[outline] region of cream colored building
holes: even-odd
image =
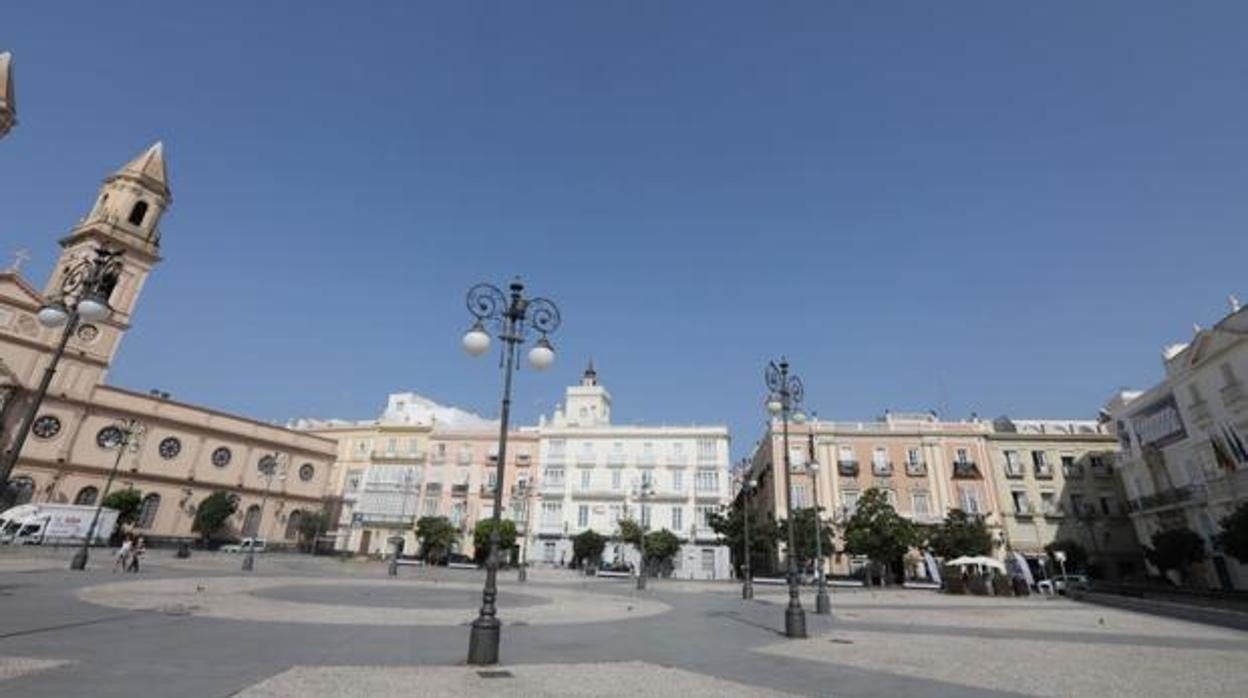
[[[1248,312],[1233,298],[1230,312],[1211,328],[1197,328],[1189,342],[1167,347],[1163,354],[1164,380],[1145,392],[1124,391],[1113,398],[1106,408],[1115,423],[1122,449],[1116,467],[1126,492],[1128,510],[1139,540],[1147,545],[1155,533],[1168,528],[1189,528],[1204,537],[1208,557],[1199,583],[1215,588],[1248,590],[1248,565],[1218,550],[1212,541],[1220,529],[1220,520],[1248,498],[1248,392],[1244,388],[1248,373]]]
[[[412,392],[389,395],[387,406],[378,419],[358,422],[299,420],[295,427],[338,441],[338,454],[332,481],[333,492],[340,493],[341,505],[334,536],[339,550],[368,555],[383,555],[391,553],[390,537],[403,535],[406,554],[414,554],[418,549],[413,527],[422,516],[445,516],[462,532],[456,552],[473,555],[473,531],[477,522],[492,516],[494,487],[497,480],[499,423],[453,407],[446,407]],[[527,521],[526,508],[537,445],[536,431],[522,428],[510,432],[504,490],[504,515],[515,519],[521,533]]]
[[[709,525],[709,517],[730,500],[728,428],[721,426],[644,426],[616,425],[611,422],[612,401],[591,363],[580,384],[567,389],[564,405],[539,424],[541,472],[528,542],[530,562],[557,566],[572,561],[571,537],[590,529],[607,536],[617,535],[620,518],[639,519],[648,530],[668,529],[686,541],[673,561],[675,578],[721,579],[730,577],[729,554]],[[613,542],[604,554],[605,559],[635,562],[638,553],[629,546]],[[637,498],[640,483],[651,482],[654,494],[644,502]]]
[[[1095,420],[1021,420],[1002,417],[996,420],[986,438],[1000,508],[1005,548],[1024,556],[1035,575],[1046,556],[1045,546],[1061,540],[1077,541],[1088,553],[1089,563],[1103,579],[1118,579],[1141,576],[1143,569],[1141,549],[1127,515],[1126,501],[1113,470],[1118,441],[1109,426]]]
[[[0,52],[0,139],[4,138],[16,123],[16,109],[12,71],[12,57],[10,52]]]
[[[332,440],[173,400],[165,393],[140,393],[106,384],[107,373],[131,324],[146,278],[160,261],[160,219],[172,201],[162,145],[157,143],[106,179],[87,215],[61,241],[62,255],[41,294],[15,267],[0,273],[0,446],[12,448],[17,426],[62,334],[62,328],[46,329],[35,318],[42,303],[58,293],[68,266],[102,246],[123,250],[123,269],[109,299],[113,314],[101,322],[83,322],[73,334],[10,480],[12,500],[92,504],[99,498],[117,452],[107,445],[121,419],[137,418],[147,429],[139,451],[124,454],[114,490],[132,487],[144,496],[137,529],[151,539],[192,538],[191,524],[197,504],[214,491],[223,490],[239,498],[238,512],[230,524],[235,533],[254,531],[274,542],[291,541],[303,513],[320,510],[334,456]],[[257,515],[267,485],[256,468],[261,458],[276,453],[283,475],[273,479],[263,521]]]
[[[887,413],[874,422],[813,421],[790,425],[789,440],[793,505],[796,510],[814,506],[817,483],[819,505],[825,518],[841,522],[852,514],[862,493],[869,488],[881,488],[899,514],[922,524],[941,521],[948,510],[956,508],[981,516],[997,537],[1002,524],[996,495],[995,475],[990,467],[985,437],[992,427],[982,420],[946,422],[929,413]],[[749,459],[748,477],[760,483],[750,512],[783,520],[787,514],[784,488],[782,424],[776,419]],[[838,540],[835,553],[829,552],[831,565],[824,568],[833,573],[850,573],[866,562],[842,553],[843,542]],[[922,571],[917,556],[894,562],[895,573],[904,564],[906,574],[917,575]],[[822,467],[813,476],[808,467],[812,436],[815,457]]]

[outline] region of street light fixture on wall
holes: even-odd
[[[9,477],[19,458],[29,432],[50,386],[51,381],[70,341],[81,321],[97,322],[107,319],[112,311],[107,301],[121,276],[123,251],[101,247],[95,250],[94,257],[80,258],[69,263],[62,271],[62,279],[59,294],[47,300],[37,313],[38,321],[47,328],[64,327],[59,342],[51,360],[45,370],[34,397],[17,430],[13,444],[0,458],[0,496],[7,490]]]
[[[789,599],[785,615],[785,635],[790,638],[803,638],[807,637],[805,613],[801,605],[798,573],[795,552],[794,514],[792,504],[791,468],[789,444],[789,420],[800,423],[806,418],[799,408],[805,394],[801,380],[795,375],[789,373],[789,363],[782,357],[779,363],[770,362],[765,373],[766,384],[770,392],[767,404],[768,411],[774,416],[780,416],[782,423],[782,434],[787,540],[786,552]]]
[[[134,453],[140,449],[142,437],[145,433],[145,426],[136,419],[131,418],[123,420],[116,425],[115,430],[105,430],[101,432],[103,438],[98,439],[104,445],[117,448],[117,455],[102,492],[100,494],[92,520],[82,546],[75,554],[70,563],[70,570],[84,570],[89,559],[89,547],[95,536],[98,523],[105,500],[109,493],[123,455],[128,451]]]
[[[476,320],[462,340],[465,351],[473,356],[480,356],[490,349],[491,338],[486,324],[491,325],[505,345],[503,354],[504,382],[500,420],[500,432],[492,517],[493,526],[490,534],[482,606],[471,627],[468,660],[469,665],[491,665],[498,663],[501,628],[496,606],[499,533],[505,477],[506,453],[513,373],[516,369],[516,348],[527,340],[530,331],[539,335],[528,355],[530,366],[539,371],[549,368],[554,362],[555,352],[547,337],[559,327],[561,319],[557,306],[550,300],[542,298],[527,298],[523,296],[524,285],[517,278],[509,286],[509,294],[490,284],[483,283],[472,287],[467,294],[467,307]]]

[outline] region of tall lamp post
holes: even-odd
[[[822,540],[823,526],[819,494],[819,475],[820,465],[816,457],[814,431],[813,424],[808,434],[809,442],[808,469],[811,475],[813,485],[815,538],[816,548],[816,563],[815,567],[817,580],[816,607],[816,615],[830,615],[830,602],[824,572],[824,558],[822,548]]]
[[[247,553],[243,560],[241,570],[248,572],[253,571],[255,560],[255,550],[257,542],[257,536],[262,526],[264,511],[272,481],[276,476],[280,480],[285,480],[285,473],[278,474],[280,456],[277,452],[263,456],[257,466],[261,476],[265,481],[265,487],[260,506],[256,529],[251,538]]]
[[[751,565],[752,549],[750,543],[750,532],[749,513],[750,503],[749,499],[757,489],[758,483],[756,479],[750,479],[742,481],[742,506],[744,539],[743,550],[743,575],[742,598],[746,600],[754,599]]]
[[[637,497],[638,503],[638,525],[640,532],[639,548],[640,554],[636,587],[640,591],[646,589],[646,556],[645,541],[648,517],[646,507],[646,502],[652,499],[654,495],[653,483],[648,479],[643,478],[638,487]]]
[[[527,582],[527,541],[529,534],[530,506],[530,499],[531,489],[527,486],[527,482],[522,481],[517,483],[512,493],[513,501],[513,511],[517,510],[517,503],[521,504],[522,517],[521,524],[523,531],[519,538],[520,548],[518,558],[518,582]]]
[[[121,251],[100,247],[95,252],[94,258],[86,257],[71,262],[63,270],[59,294],[47,300],[37,312],[38,321],[47,328],[64,327],[53,357],[45,369],[33,400],[24,414],[13,443],[0,459],[0,496],[7,489],[9,477],[19,458],[28,434],[50,386],[51,381],[64,354],[69,340],[82,321],[97,322],[107,319],[112,312],[108,300],[122,272]]]
[[[399,521],[399,532],[393,540],[393,551],[388,570],[388,576],[395,577],[398,573],[399,557],[405,546],[405,522],[407,515],[407,502],[410,492],[412,476],[412,472],[405,467],[402,479],[402,494],[401,513]]]
[[[770,392],[767,404],[768,412],[782,419],[782,438],[787,530],[787,546],[786,550],[789,599],[785,614],[785,635],[790,638],[803,638],[807,637],[805,612],[801,605],[798,572],[795,551],[794,513],[792,505],[791,467],[789,445],[789,422],[791,418],[799,423],[805,420],[799,406],[804,396],[803,384],[797,376],[789,373],[789,363],[782,357],[779,363],[770,362],[765,373],[766,384]]]
[[[484,324],[489,323],[506,346],[503,353],[504,376],[496,482],[486,577],[479,617],[472,622],[467,662],[471,665],[492,665],[498,662],[501,628],[496,609],[499,532],[501,516],[503,484],[505,480],[506,449],[513,373],[516,369],[516,351],[532,330],[540,335],[528,355],[529,364],[536,370],[543,370],[554,364],[555,352],[547,337],[559,327],[561,319],[557,306],[550,300],[542,298],[527,298],[523,296],[524,285],[517,279],[510,283],[508,295],[491,284],[483,283],[472,287],[467,293],[467,307],[476,320],[462,340],[465,349],[471,356],[480,356],[489,349],[491,338]]]
[[[70,563],[70,570],[84,570],[89,559],[89,547],[95,536],[104,501],[109,493],[125,451],[135,452],[139,450],[145,429],[144,425],[136,419],[124,419],[113,428],[102,431],[97,440],[104,446],[117,448],[117,455],[102,492],[100,494],[92,520],[82,546],[75,554]]]

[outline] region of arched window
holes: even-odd
[[[81,489],[76,496],[74,502],[77,505],[82,505],[89,506],[95,504],[98,496],[98,489],[93,486],[88,486]]]
[[[152,493],[144,497],[141,504],[135,526],[137,528],[144,529],[151,528],[154,523],[161,499],[158,494]]]
[[[260,519],[261,511],[259,505],[253,504],[246,510],[242,530],[242,534],[244,538],[253,537],[257,537],[260,525]]]
[[[303,511],[296,510],[291,512],[288,518],[285,534],[285,538],[289,540],[297,539],[299,535],[299,531],[303,516]]]
[[[7,492],[0,491],[0,494],[7,495],[7,498],[11,500],[11,506],[16,506],[26,504],[32,501],[35,485],[34,480],[28,476],[17,476],[10,480]]]
[[[144,201],[138,201],[134,205],[128,218],[128,222],[133,225],[137,226],[142,224],[148,209],[148,204]]]

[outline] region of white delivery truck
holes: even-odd
[[[0,514],[0,543],[17,545],[30,544],[50,544],[80,542],[87,536],[96,510],[95,506],[57,504],[26,504],[11,508]],[[118,513],[116,509],[102,508],[95,530],[95,543],[102,544],[108,542],[116,524]]]

